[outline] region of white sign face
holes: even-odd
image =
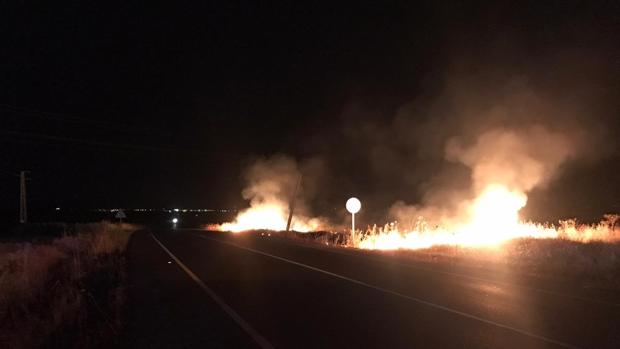
[[[116,214],[115,213],[115,218],[119,219],[126,218],[126,216],[123,210],[118,210]]]
[[[354,214],[360,211],[361,207],[361,203],[360,200],[354,197],[351,198],[346,201],[346,208],[349,213]]]

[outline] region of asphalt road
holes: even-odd
[[[577,289],[570,283],[513,275],[510,271],[494,272],[450,265],[406,260],[388,253],[371,253],[346,249],[325,248],[260,234],[233,234],[188,230],[139,232],[130,243],[130,318],[126,342],[128,347],[210,347],[237,348],[250,347],[309,348],[326,347],[351,348],[540,348],[554,347],[620,348],[620,295]]]

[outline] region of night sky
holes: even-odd
[[[550,184],[531,193],[531,217],[550,220],[572,215],[588,220],[607,212],[620,211],[619,155],[617,137],[620,130],[620,7],[612,1],[431,2],[402,1],[337,4],[330,2],[201,2],[61,1],[50,2],[14,1],[2,3],[0,13],[0,182],[1,210],[13,212],[18,208],[18,181],[11,173],[30,169],[29,196],[33,209],[57,207],[242,207],[242,172],[255,158],[280,153],[299,159],[321,158],[327,170],[314,210],[327,211],[352,192],[372,199],[378,210],[400,199],[414,204],[424,196],[420,189],[438,172],[446,173],[445,166],[431,158],[433,143],[395,142],[391,134],[404,131],[396,121],[406,107],[411,139],[446,132],[459,135],[461,125],[482,122],[459,117],[459,106],[450,105],[450,116],[428,128],[443,106],[459,99],[447,99],[455,84],[478,100],[493,100],[507,86],[523,81],[529,91],[550,102],[552,113],[532,116],[554,127],[573,123],[590,134],[592,149],[588,155],[564,165]]]

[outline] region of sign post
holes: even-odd
[[[122,224],[122,220],[127,217],[126,216],[126,215],[122,209],[119,209],[115,215],[115,218],[119,219],[119,224]]]
[[[355,233],[355,214],[360,211],[361,207],[361,203],[360,200],[354,197],[352,197],[347,200],[346,205],[345,205],[348,212],[352,214],[352,237]]]

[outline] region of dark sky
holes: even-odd
[[[574,95],[594,104],[593,122],[609,132],[605,135],[612,141],[618,130],[620,18],[618,6],[609,1],[460,2],[405,1],[338,4],[331,2],[191,2],[73,1],[37,2],[27,1],[2,2],[0,26],[0,192],[3,210],[17,209],[17,180],[9,174],[24,169],[31,170],[30,192],[32,205],[42,207],[221,207],[241,205],[241,171],[254,157],[283,152],[299,159],[320,156],[329,158],[330,174],[355,173],[338,182],[358,190],[385,191],[385,203],[409,192],[377,184],[381,179],[363,172],[369,166],[364,153],[347,156],[337,139],[364,147],[364,142],[348,135],[349,124],[391,125],[399,108],[415,100],[426,106],[444,91],[454,71],[484,81],[488,90],[517,76],[526,76],[533,85],[562,101],[572,99],[565,91],[588,82],[586,90]],[[559,215],[585,210],[590,214],[620,209],[617,143],[609,141],[604,156],[566,171],[548,190],[565,196],[543,196],[539,201]],[[426,121],[425,107],[412,120]],[[412,189],[407,201],[414,201],[421,195]],[[411,179],[410,188],[418,187],[423,180]],[[579,206],[552,203],[581,201]],[[550,123],[562,123],[561,116]]]

